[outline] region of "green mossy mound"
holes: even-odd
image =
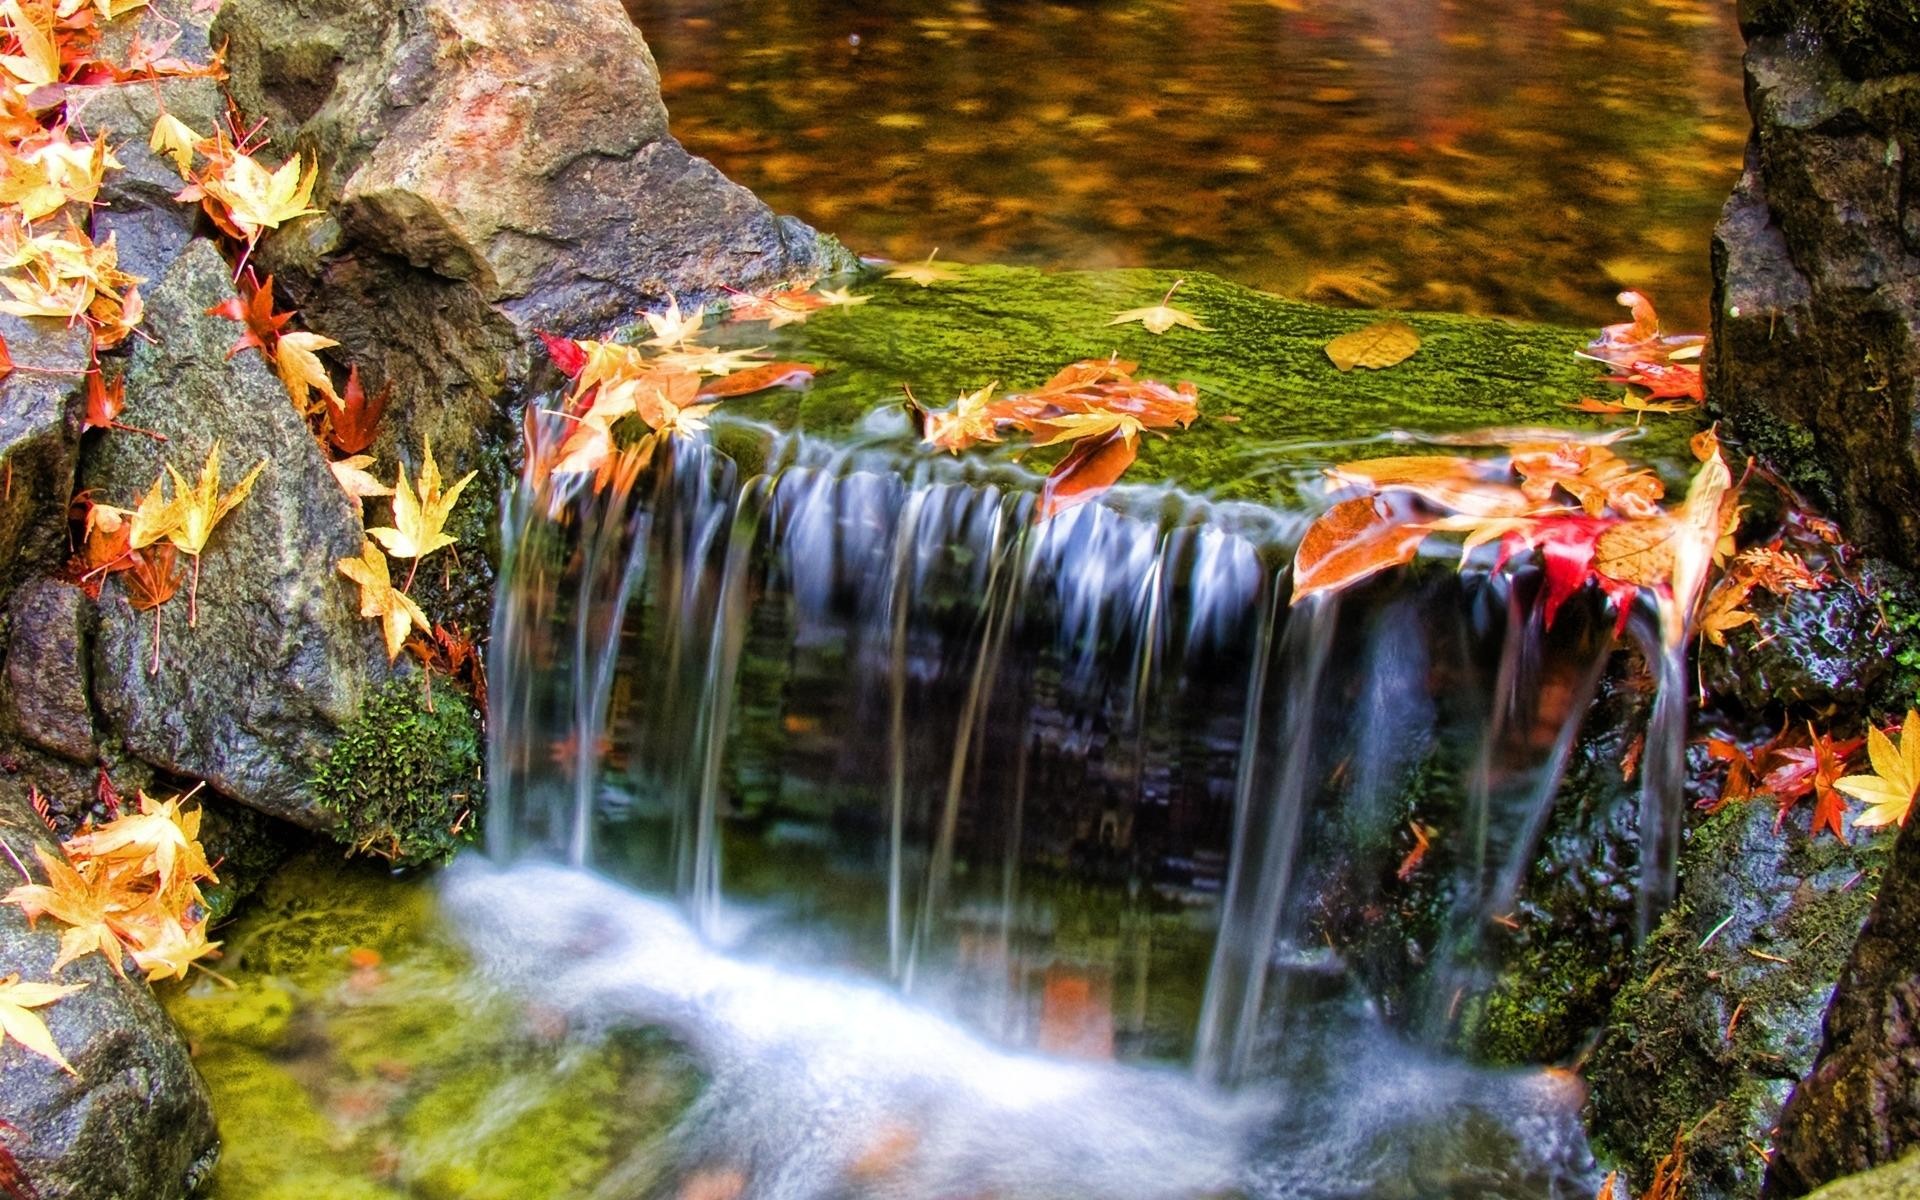
[[[430,885],[314,852],[297,859],[265,886],[244,917],[221,931],[228,952],[220,967],[233,988],[206,977],[162,996],[165,1007],[190,1039],[219,1117],[225,1148],[207,1196],[215,1200],[552,1200],[583,1195],[594,1181],[647,1166],[647,1154],[691,1097],[697,1078],[679,1056],[644,1036],[559,1046],[534,1013],[493,998],[465,974],[465,959],[440,928]]]
[[[339,818],[338,838],[359,851],[380,855],[400,864],[442,861],[472,838],[475,822],[472,815],[481,800],[481,726],[477,708],[459,689],[441,678],[427,683],[417,677],[392,680],[372,696],[332,750],[313,782],[315,804]]]

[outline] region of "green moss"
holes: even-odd
[[[480,796],[480,722],[472,701],[444,680],[434,681],[431,708],[419,679],[397,679],[376,692],[337,743],[313,783],[317,805],[340,818],[339,836],[359,851],[379,854],[401,864],[443,860],[472,837],[475,823],[469,814]]]
[[[1835,1182],[1812,1194],[1809,1200],[1905,1200],[1920,1193],[1920,1151],[1916,1151],[1898,1162]]]

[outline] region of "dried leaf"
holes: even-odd
[[[382,544],[391,556],[401,558],[421,558],[439,548],[454,544],[457,539],[443,532],[443,528],[459,495],[478,472],[470,472],[443,492],[441,476],[428,440],[425,444],[417,492],[409,481],[404,464],[400,464],[393,504],[395,527],[369,529],[368,534]]]
[[[338,341],[310,332],[281,333],[276,342],[273,355],[276,369],[296,410],[303,415],[310,415],[316,408],[310,393],[317,390],[326,400],[337,406],[342,403],[321,360],[317,356],[317,350],[338,346]]]
[[[1135,439],[1116,429],[1104,436],[1081,438],[1047,477],[1036,512],[1036,521],[1043,521],[1098,496],[1119,480],[1135,459],[1138,447]]]
[[[1854,820],[1857,827],[1881,827],[1889,824],[1904,825],[1911,811],[1916,792],[1920,790],[1920,712],[1909,709],[1897,744],[1877,728],[1869,728],[1866,738],[1873,774],[1841,777],[1833,783],[1837,789],[1869,805],[1869,809]]]
[[[1128,310],[1117,315],[1108,322],[1109,326],[1138,322],[1154,335],[1162,335],[1175,326],[1179,326],[1199,331],[1208,331],[1207,327],[1194,314],[1171,306],[1171,298],[1185,280],[1174,283],[1159,304]]]
[[[960,278],[959,272],[946,264],[937,264],[934,260],[938,253],[937,247],[924,262],[898,266],[885,277],[891,280],[901,280],[914,283],[924,288],[939,283],[951,282]]]
[[[0,979],[0,1031],[30,1051],[52,1062],[70,1075],[78,1077],[78,1073],[61,1053],[43,1019],[31,1010],[49,1005],[84,988],[86,984],[62,985],[22,982],[17,972]]]
[[[377,545],[370,541],[364,543],[361,558],[337,560],[337,568],[340,573],[361,586],[361,617],[380,619],[390,662],[397,657],[411,629],[427,630],[429,626],[424,614],[410,597],[393,586],[386,557]]]
[[[1404,321],[1393,319],[1379,322],[1335,338],[1326,345],[1325,351],[1336,367],[1344,373],[1357,367],[1375,370],[1389,368],[1406,360],[1419,350],[1421,342],[1417,332]]]
[[[1293,605],[1319,592],[1338,591],[1383,570],[1410,562],[1429,533],[1427,526],[1411,522],[1369,496],[1336,504],[1312,524],[1297,550],[1293,572]]]
[[[391,383],[376,396],[367,397],[362,385],[358,367],[355,363],[350,369],[346,385],[337,401],[330,398],[327,413],[327,437],[335,449],[349,456],[358,455],[369,448],[375,439],[378,425],[392,394]]]

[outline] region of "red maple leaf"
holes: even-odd
[[[243,275],[239,285],[241,294],[207,310],[208,315],[218,316],[244,324],[248,331],[227,351],[229,359],[250,348],[258,348],[269,360],[275,357],[280,334],[295,315],[292,311],[278,312],[273,311],[273,276],[260,283],[249,270]]]
[[[351,456],[366,451],[375,438],[378,424],[391,397],[391,384],[371,399],[365,394],[356,364],[350,367],[350,373],[337,405],[330,398],[327,402],[327,427],[329,442],[342,453]]]
[[[1776,764],[1761,781],[1761,790],[1775,798],[1778,807],[1776,830],[1782,825],[1787,815],[1800,800],[1812,793],[1815,799],[1811,834],[1815,836],[1823,829],[1829,829],[1837,839],[1845,840],[1842,819],[1846,809],[1845,797],[1832,786],[1845,772],[1847,760],[1863,746],[1864,738],[1855,738],[1840,743],[1808,726],[1809,744],[1804,746],[1772,744],[1766,751]]]

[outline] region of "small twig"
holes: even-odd
[[[1747,947],[1745,952],[1755,958],[1766,961],[1780,964],[1791,965],[1791,960]]]
[[[1735,1028],[1744,1012],[1746,1002],[1742,1000],[1736,1006],[1725,1029],[1723,1040],[1731,1042]]]
[[[1735,919],[1735,914],[1731,913],[1714,927],[1699,944],[1697,949],[1704,950],[1715,938],[1722,931]]]
[[[4,849],[7,858],[20,873],[24,881],[29,884],[33,882],[32,877],[10,845],[4,839],[0,839],[0,849]]]
[[[214,969],[206,966],[197,960],[191,960],[189,965],[207,974],[229,989],[237,990],[238,986],[235,981]]]

